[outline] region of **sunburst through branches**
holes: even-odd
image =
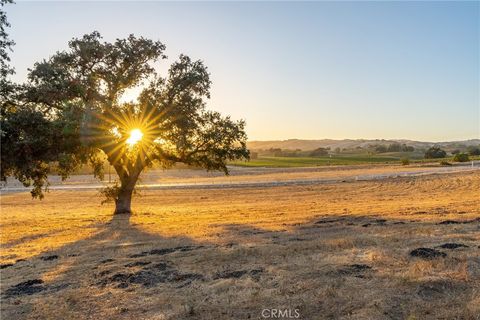
[[[139,129],[137,128],[130,130],[130,135],[126,142],[130,147],[132,147],[136,144],[141,141],[143,136],[143,132]]]
[[[122,110],[106,111],[95,116],[98,120],[95,130],[95,135],[94,140],[100,142],[98,146],[107,156],[112,164],[121,163],[126,157],[140,161],[145,165],[149,162],[149,154],[156,148],[161,146],[159,141],[163,141],[161,127],[163,118],[162,113],[153,108],[148,111],[145,109],[139,110],[138,105],[126,105]]]

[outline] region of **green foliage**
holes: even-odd
[[[467,149],[468,154],[472,156],[475,156],[480,155],[480,146],[469,146]]]
[[[56,117],[52,119],[47,118],[43,112],[37,110],[29,105],[7,109],[2,109],[1,116],[1,179],[5,180],[7,176],[14,176],[27,187],[32,186],[32,196],[43,198],[42,188],[46,190],[48,185],[47,176],[50,172],[54,163],[62,178],[66,179],[69,173],[75,169],[82,163],[86,163],[88,158],[95,150],[82,148],[78,135],[68,130],[70,119],[67,115],[71,115],[69,106],[59,113],[60,117]]]
[[[115,202],[121,193],[122,189],[121,185],[117,182],[116,181],[113,185],[109,186],[107,186],[99,190],[100,196],[101,194],[104,198],[101,202],[102,205],[108,203]],[[134,189],[132,194],[136,194],[138,193],[136,189]]]
[[[412,146],[407,146],[406,144],[402,144],[401,151],[406,152],[414,152],[415,150],[416,149]]]
[[[459,153],[454,156],[453,161],[460,162],[466,162],[470,161],[469,156],[468,154],[464,153]]]
[[[269,156],[282,157],[299,157],[302,150],[298,149],[294,150],[288,149],[275,148],[271,148],[266,150],[262,150],[262,154],[265,155]]]
[[[379,153],[383,153],[387,152],[388,148],[384,145],[379,145],[375,146],[375,152]]]
[[[329,149],[320,147],[310,152],[310,156],[315,157],[321,156],[325,156],[329,154]]]
[[[373,146],[375,151],[375,152],[379,153],[394,152],[412,152],[414,151],[414,147],[410,146],[408,146],[405,144],[396,143],[392,143],[387,146],[385,145],[377,145]]]
[[[444,158],[445,158],[447,154],[446,153],[445,151],[438,147],[434,146],[432,147],[431,147],[426,151],[424,156],[426,160],[427,159]]]
[[[10,75],[14,74],[14,70],[9,64],[10,60],[9,51],[11,51],[15,43],[8,37],[7,29],[10,25],[7,19],[6,13],[3,8],[7,4],[13,3],[13,0],[0,0],[0,107],[6,108],[10,105],[10,101],[13,97],[15,90],[17,86],[12,83],[9,79]]]
[[[453,165],[449,162],[445,160],[441,160],[443,161],[440,161],[440,165],[445,166],[449,166]]]
[[[407,158],[402,158],[401,160],[401,164],[405,166],[410,164],[410,160]]]
[[[11,49],[15,43],[9,37],[6,30],[10,25],[7,19],[6,13],[3,9],[4,5],[13,3],[13,0],[0,0],[0,81],[3,82],[6,80],[8,74],[12,74],[13,70],[8,64],[10,58],[8,53]],[[2,85],[5,83],[1,83]]]
[[[115,185],[105,187],[100,190],[100,194],[104,196],[104,200],[100,203],[104,204],[107,203],[112,202],[117,198],[119,193],[120,193],[120,185],[117,183],[113,184]]]
[[[47,174],[54,164],[64,179],[79,165],[88,163],[93,167],[96,177],[103,178],[103,163],[106,158],[116,170],[120,181],[119,190],[108,191],[106,195],[131,194],[141,172],[155,162],[166,168],[178,162],[211,170],[220,170],[228,174],[226,163],[236,159],[248,159],[244,121],[235,121],[218,113],[206,110],[206,101],[210,96],[210,76],[202,61],[194,61],[183,54],[171,65],[165,78],[155,72],[154,63],[164,59],[165,46],[160,42],[130,35],[127,39],[118,39],[112,43],[102,42],[99,32],[94,32],[77,39],[70,40],[68,51],[58,52],[48,59],[35,64],[28,76],[29,82],[18,87],[14,101],[3,104],[1,121],[2,129],[2,179],[11,175],[34,186],[33,197],[42,196],[42,187],[47,186]],[[126,89],[139,87],[143,89],[137,101],[126,103],[121,101]],[[129,132],[138,127],[143,133],[142,141],[134,145],[128,145]]]
[[[393,143],[389,145],[387,149],[388,152],[400,152],[402,149],[402,145],[398,143]]]

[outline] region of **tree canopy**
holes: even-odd
[[[1,163],[2,179],[9,175],[16,177],[27,186],[33,185],[32,196],[43,197],[43,193],[48,185],[48,175],[54,165],[65,179],[80,165],[87,163],[93,166],[95,175],[102,178],[104,160],[108,161],[115,169],[119,178],[119,184],[104,190],[105,195],[117,202],[117,212],[129,212],[131,195],[137,180],[144,168],[156,163],[167,169],[177,162],[213,170],[221,170],[228,175],[227,161],[249,157],[246,145],[245,123],[206,109],[206,101],[210,96],[210,77],[204,62],[181,55],[170,67],[166,76],[159,75],[154,66],[165,58],[165,44],[133,35],[110,43],[104,42],[97,31],[69,41],[68,50],[57,52],[48,59],[37,63],[29,70],[28,81],[16,90],[14,103],[3,103],[2,122],[2,148]],[[138,98],[129,100],[126,96],[131,89],[140,90]]]
[[[466,162],[470,161],[469,155],[466,153],[458,153],[454,155],[453,161],[460,162]]]
[[[0,0],[0,95],[4,100],[12,90],[12,84],[8,80],[8,76],[13,73],[13,69],[9,64],[10,61],[9,52],[14,44],[14,41],[9,38],[7,31],[7,29],[10,25],[7,19],[6,12],[2,9],[5,5],[14,2],[11,0]]]
[[[445,158],[447,154],[444,150],[436,146],[433,146],[426,150],[424,157],[426,159]]]
[[[468,154],[473,155],[471,156],[475,156],[480,155],[480,146],[469,146],[467,149]]]

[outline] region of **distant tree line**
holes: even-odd
[[[344,148],[337,147],[333,149],[329,147],[320,147],[313,150],[289,149],[274,148],[264,149],[258,149],[251,153],[251,158],[255,160],[259,156],[290,157],[324,157],[337,154],[356,154],[360,153],[377,154],[393,152],[417,152],[419,155],[424,152],[424,159],[434,159],[445,158],[450,154],[454,156],[460,154],[456,159],[463,160],[467,158],[461,154],[468,156],[476,156],[480,155],[480,146],[468,146],[455,144],[451,145],[447,145],[444,149],[437,145],[429,147],[428,149],[420,148],[416,148],[403,143],[396,143],[384,144],[372,144],[365,146],[346,147]]]
[[[379,153],[394,152],[412,152],[415,150],[413,146],[408,146],[405,144],[395,143],[391,143],[393,144],[385,145],[375,145],[374,148],[375,152]]]
[[[469,146],[467,149],[468,154],[473,156],[477,156],[480,155],[480,146]]]
[[[271,156],[278,157],[296,157],[300,156],[301,149],[297,149],[293,150],[289,149],[273,148],[272,148],[265,150],[261,150],[261,154]]]
[[[316,149],[312,151],[311,151],[309,155],[313,157],[325,156],[329,154],[330,148],[325,148],[321,147]]]
[[[454,156],[453,160],[457,162],[463,162],[470,161],[470,156],[476,156],[480,155],[480,146],[470,146],[465,148],[463,152],[459,149],[455,149],[450,153]],[[432,146],[426,150],[424,155],[425,159],[434,159],[443,158],[447,157],[447,152],[439,147],[437,146]]]
[[[458,154],[463,153],[467,154],[471,156],[476,156],[480,155],[480,146],[467,146],[469,147],[464,147],[461,149],[457,148],[452,151],[451,153],[454,155]],[[463,148],[463,152],[462,150]]]

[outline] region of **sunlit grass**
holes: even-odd
[[[408,219],[413,216],[425,220],[445,219],[459,211],[468,212],[461,217],[466,219],[480,214],[478,194],[480,173],[463,174],[461,179],[451,176],[416,179],[400,179],[388,182],[362,182],[299,187],[295,186],[272,188],[259,188],[225,189],[203,190],[199,189],[185,190],[142,191],[134,200],[133,207],[135,212],[130,221],[139,230],[167,237],[187,237],[200,241],[224,242],[229,241],[228,228],[233,225],[256,227],[266,230],[287,230],[296,224],[306,222],[319,215],[380,215],[387,218]],[[98,232],[111,217],[113,209],[111,205],[100,205],[101,197],[94,191],[56,191],[48,193],[44,201],[31,200],[28,193],[2,195],[1,242],[3,250],[1,260],[5,262],[32,256],[93,235]],[[414,212],[425,212],[417,217]]]
[[[479,290],[474,262],[479,260],[476,245],[480,240],[476,223],[437,225],[442,220],[472,220],[480,215],[480,172],[356,182],[262,188],[216,189],[179,189],[144,191],[134,199],[132,217],[120,215],[112,219],[113,206],[100,206],[101,197],[94,191],[53,191],[42,201],[32,201],[27,193],[2,195],[1,236],[2,253],[0,263],[15,263],[2,269],[2,289],[6,290],[28,280],[40,279],[47,290],[33,294],[2,300],[2,314],[11,320],[24,313],[29,316],[21,318],[77,319],[88,313],[98,319],[143,318],[155,319],[160,312],[171,315],[167,319],[195,318],[200,320],[219,319],[244,319],[245,310],[260,310],[269,305],[288,305],[285,301],[295,301],[305,318],[314,319],[321,312],[337,319],[350,312],[336,307],[346,304],[362,318],[385,318],[385,312],[397,307],[400,296],[408,314],[420,319],[425,313],[434,318],[473,318],[480,311],[475,294]],[[151,268],[165,264],[180,274],[193,274],[203,277],[190,283],[173,279],[147,286],[137,283],[127,283],[126,289],[113,280],[136,274],[144,277],[164,275]],[[465,243],[469,248],[448,251],[447,257],[437,261],[423,261],[409,256],[409,250],[420,247],[434,247],[447,242]],[[248,274],[237,278],[217,278],[216,274],[228,271],[242,272],[262,269],[257,280]],[[357,276],[338,272],[353,265],[366,265],[372,268]],[[154,249],[193,247],[191,251],[177,251],[167,254],[148,254]],[[380,218],[387,220],[386,225],[375,225],[374,221]],[[440,296],[436,290],[442,290],[445,285],[449,290]],[[418,293],[427,294],[428,305]],[[227,304],[231,314],[223,313]],[[374,224],[363,228],[365,221]],[[41,259],[49,256],[54,260]]]

